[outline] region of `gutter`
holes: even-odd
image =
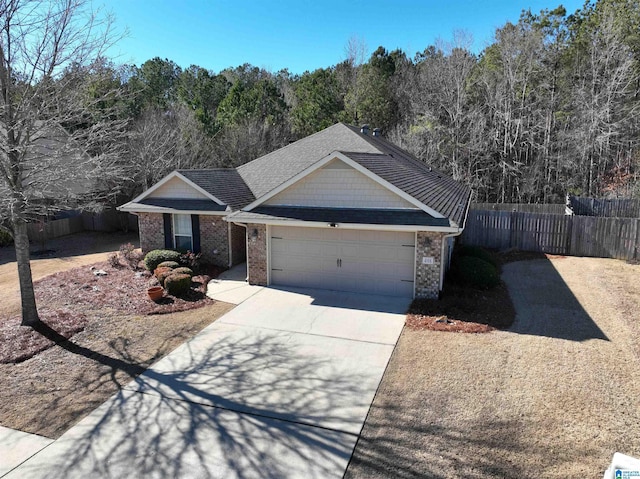
[[[456,232],[443,235],[442,239],[441,252],[441,265],[440,274],[439,291],[441,292],[443,288],[445,271],[444,264],[445,266],[445,247],[447,243],[446,239],[460,236],[465,228],[471,201],[471,196],[470,194],[467,204],[465,213],[462,224],[462,227],[458,227]],[[449,258],[447,258],[447,270],[448,268],[448,264]]]

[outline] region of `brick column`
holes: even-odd
[[[247,260],[248,274],[248,280],[251,285],[261,285],[266,286],[268,281],[267,268],[267,242],[266,225],[254,224],[247,224],[247,236],[248,256]],[[254,238],[254,232],[257,232],[257,237]]]
[[[441,249],[443,237],[443,233],[431,232],[418,232],[416,244],[416,271],[415,294],[416,298],[437,298],[439,294],[441,262]],[[423,257],[433,258],[434,264],[423,264]]]

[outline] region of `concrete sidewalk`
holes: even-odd
[[[219,277],[210,281],[207,288],[207,296],[215,300],[237,305],[249,298],[264,288],[260,286],[249,285],[247,281],[247,264],[243,263],[233,267],[219,275]]]
[[[0,426],[0,477],[2,477],[16,467],[34,455],[53,442],[53,440],[48,438]]]
[[[12,478],[159,477],[214,478],[341,478],[344,473],[372,401],[403,325],[408,300],[314,290],[285,290],[261,288],[252,292],[236,308],[160,361],[52,444],[5,477]]]

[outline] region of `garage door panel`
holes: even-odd
[[[399,232],[321,228],[271,227],[271,284],[330,289],[409,297],[413,296],[414,248],[415,234],[411,232]]]

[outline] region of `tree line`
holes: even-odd
[[[182,69],[169,59],[154,58],[138,66],[116,67],[104,61],[95,70],[109,77],[103,88],[121,88],[119,114],[129,122],[127,150],[132,164],[130,194],[148,187],[173,168],[237,166],[339,121],[381,128],[385,136],[428,163],[472,187],[477,202],[562,202],[566,194],[635,197],[640,195],[639,109],[640,105],[640,6],[635,0],[597,0],[570,14],[563,7],[534,13],[525,10],[516,24],[508,23],[496,30],[494,40],[478,56],[471,51],[471,38],[458,31],[450,42],[439,41],[410,58],[405,52],[378,47],[369,58],[364,58],[364,44],[351,39],[345,50],[346,58],[336,65],[297,75],[284,70],[274,73],[247,64],[216,73],[195,65]]]

